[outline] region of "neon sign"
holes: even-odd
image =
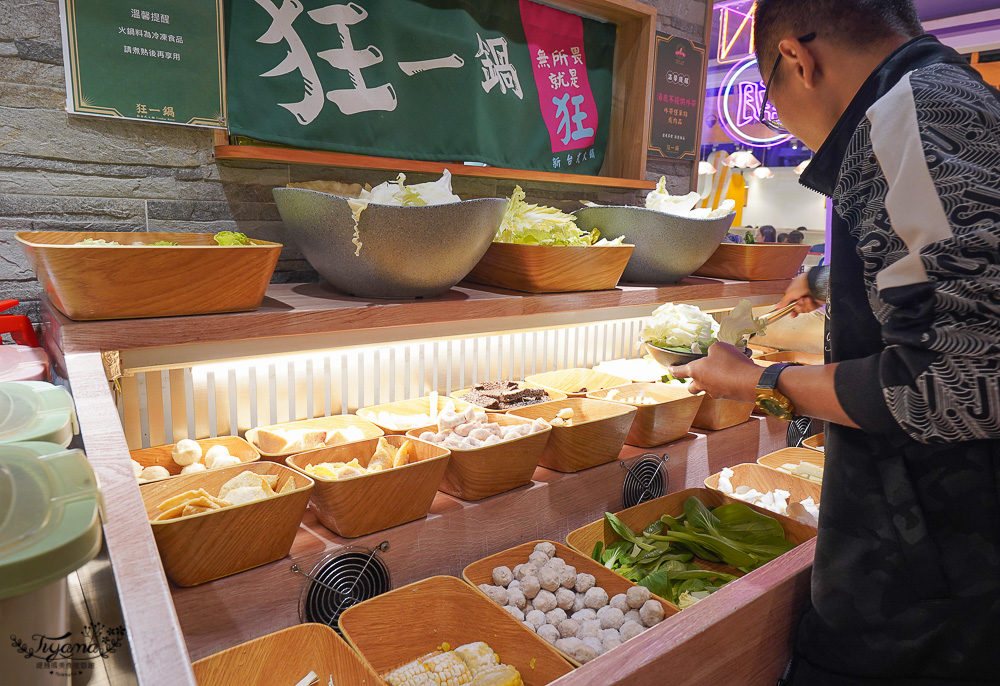
[[[751,57],[734,65],[724,80],[717,101],[717,106],[720,123],[728,136],[736,142],[741,142],[752,147],[764,148],[777,146],[793,138],[788,134],[783,135],[774,133],[760,122],[759,114],[765,91],[765,84],[761,81],[756,58]],[[769,119],[777,119],[777,113],[769,102],[765,114]]]
[[[749,55],[753,55],[755,47],[755,23],[756,3],[751,0],[736,0],[738,1],[716,6],[720,13],[719,18],[719,43],[717,55],[718,64],[725,64],[740,60]]]

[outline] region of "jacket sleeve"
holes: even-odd
[[[877,222],[858,245],[869,271],[877,271],[873,308],[881,323],[886,350],[872,357],[842,362],[835,373],[836,394],[848,415],[867,432],[882,434],[904,434],[925,443],[1000,438],[1000,136],[1000,101],[995,92],[957,66],[940,65],[911,73],[868,111],[873,149],[886,182],[884,222]]]

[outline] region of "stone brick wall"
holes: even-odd
[[[217,163],[213,158],[212,134],[209,130],[66,115],[65,88],[57,0],[0,0],[0,297],[21,299],[18,311],[37,317],[40,289],[13,235],[21,230],[163,231],[213,232],[232,229],[257,238],[287,243],[274,277],[275,282],[312,281],[319,277],[286,240],[270,189],[293,181],[320,179],[377,184],[394,177],[395,173],[286,165]],[[550,184],[522,184],[529,200],[576,209],[581,198],[622,204],[639,203],[641,192]],[[706,0],[641,0],[659,8],[659,30],[703,42]],[[514,182],[455,177],[454,191],[463,197],[509,197]],[[691,162],[650,161],[646,177],[667,176],[672,193],[689,191]],[[417,183],[434,178],[413,174],[407,178]]]

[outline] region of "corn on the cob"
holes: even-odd
[[[479,641],[460,646],[453,651],[465,662],[474,677],[481,671],[486,668],[498,665],[500,661],[495,652],[484,642]]]
[[[461,646],[453,651],[440,651],[428,654],[391,672],[383,678],[391,686],[524,686],[519,674],[513,667],[500,664],[498,655],[484,642],[476,642]],[[442,648],[450,647],[445,643]]]
[[[517,670],[511,666],[505,665],[497,665],[487,668],[478,673],[469,686],[523,686],[523,682]]]

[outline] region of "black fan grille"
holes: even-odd
[[[307,576],[300,599],[300,619],[304,622],[314,622],[327,624],[339,632],[338,620],[343,611],[355,604],[391,590],[391,578],[388,568],[377,552],[361,547],[349,547],[328,556],[319,562]]]
[[[786,443],[787,447],[801,447],[802,441],[817,432],[814,428],[812,419],[804,416],[798,416],[791,420],[786,431]]]
[[[666,467],[667,455],[660,457],[653,454],[648,454],[637,458],[629,465],[623,462],[622,466],[627,469],[622,490],[622,501],[625,509],[650,500],[661,497],[667,492],[669,480]]]

